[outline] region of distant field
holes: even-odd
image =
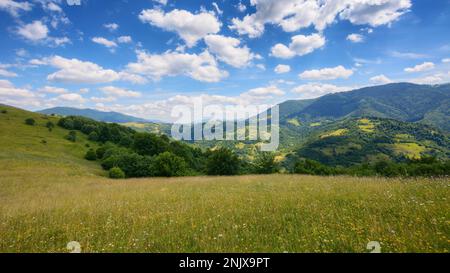
[[[8,114],[0,114],[0,252],[66,252],[66,244],[71,241],[80,242],[83,252],[369,252],[366,248],[368,241],[379,241],[383,252],[450,252],[450,179],[399,179],[295,176],[284,175],[228,177],[203,177],[114,181],[106,178],[98,163],[89,162],[82,158],[87,149],[86,144],[93,145],[82,136],[76,144],[63,139],[68,132],[57,127],[52,133],[43,126],[47,120],[38,115],[33,116],[39,121],[36,127],[26,126],[22,121],[29,115],[9,108]]]

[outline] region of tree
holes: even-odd
[[[114,167],[109,170],[109,177],[113,179],[123,179],[125,178],[125,174],[121,169],[117,167]]]
[[[97,132],[93,131],[90,133],[89,132],[88,139],[88,140],[96,142],[94,141],[98,141],[98,137],[99,139]]]
[[[207,173],[210,175],[234,175],[238,174],[240,165],[240,161],[238,157],[230,150],[226,148],[221,148],[215,151],[211,151],[206,163],[207,169]]]
[[[86,159],[90,161],[94,161],[98,158],[97,157],[96,153],[94,149],[89,149],[86,154],[85,156],[85,160]]]
[[[279,168],[279,164],[276,161],[275,154],[266,152],[262,152],[264,153],[259,154],[254,163],[254,171],[258,174],[270,174],[278,172]]]
[[[164,152],[155,157],[153,161],[152,167],[153,171],[153,175],[159,177],[170,177],[181,176],[186,175],[187,171],[187,167],[186,163],[183,158],[179,157],[175,155],[170,152]]]
[[[151,156],[156,155],[169,150],[169,143],[162,138],[154,134],[144,133],[136,133],[134,136],[133,148],[138,154]]]
[[[52,131],[55,126],[55,124],[53,122],[49,121],[46,123],[46,126],[50,132]]]
[[[33,118],[28,118],[25,120],[25,124],[32,126],[34,126],[36,122]]]
[[[76,142],[77,137],[76,132],[77,131],[70,131],[68,135],[66,137],[67,140],[74,142]]]

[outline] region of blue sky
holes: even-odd
[[[127,0],[0,0],[0,102],[32,110],[58,106],[69,106],[118,111],[150,119],[170,120],[170,110],[173,105],[190,103],[193,98],[201,98],[208,104],[272,104],[290,99],[306,99],[365,86],[404,81],[426,84],[437,84],[450,82],[450,0],[254,0],[215,1],[149,0],[135,1]]]

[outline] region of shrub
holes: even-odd
[[[70,131],[68,135],[66,137],[67,140],[74,142],[76,142],[77,137],[76,132],[77,131]]]
[[[98,158],[97,157],[96,153],[94,149],[89,149],[86,154],[85,156],[85,160],[86,159],[90,161],[94,161]]]
[[[1,110],[2,115],[3,114],[7,114],[9,112],[6,110]]]
[[[49,121],[46,123],[46,126],[50,132],[52,131],[55,126],[55,124],[53,122]]]
[[[125,174],[120,168],[116,167],[109,169],[109,177],[113,179],[123,179],[125,178]]]
[[[93,131],[88,135],[88,140],[96,142],[94,141],[98,141],[98,136],[97,132]]]
[[[210,175],[234,175],[238,174],[240,165],[240,161],[238,157],[230,150],[226,148],[221,148],[215,151],[211,151],[208,157],[206,165],[207,169],[207,173]]]
[[[32,126],[34,126],[36,122],[33,118],[28,118],[25,120],[25,124]]]
[[[338,174],[338,170],[332,167],[327,167],[329,166],[324,165],[319,162],[307,159],[306,160],[297,162],[294,169],[294,173],[299,174],[316,175],[320,175],[325,176]]]
[[[177,156],[169,152],[164,152],[155,157],[152,163],[153,175],[160,177],[169,177],[182,176],[187,174],[187,167],[186,163],[183,158]]]
[[[153,176],[151,168],[152,162],[152,157],[142,156],[137,154],[127,149],[123,148],[110,148],[104,153],[102,162],[102,166],[106,171],[114,167],[119,167],[125,173],[126,177],[148,177]]]
[[[279,171],[279,165],[276,161],[275,158],[275,154],[271,153],[263,152],[257,158],[254,163],[254,172],[258,174],[270,174],[275,173]]]

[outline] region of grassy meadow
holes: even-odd
[[[160,178],[120,180],[109,180],[99,164],[82,159],[88,145],[96,147],[80,134],[76,144],[63,138],[69,132],[57,127],[50,133],[46,127],[47,117],[1,106],[9,112],[0,116],[0,252],[67,252],[66,246],[69,241],[79,241],[83,252],[370,252],[365,248],[370,241],[379,241],[383,252],[450,252],[450,179],[399,179],[279,175],[228,177],[195,177],[164,179]],[[25,125],[24,119],[32,116],[38,123],[34,126]]]

